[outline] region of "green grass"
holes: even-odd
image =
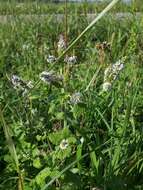
[[[18,3],[15,1],[12,2],[14,3],[10,3],[6,1],[1,1],[0,4],[0,15],[9,15],[14,14],[18,15],[23,14],[49,14],[56,13],[63,14],[64,12],[64,3],[52,3],[50,2],[46,3],[42,2],[40,3],[37,1],[33,2],[28,1],[24,3]],[[85,12],[92,13],[98,13],[102,11],[108,4],[108,1],[104,2],[104,1],[101,3],[83,3],[68,3],[68,14],[81,13],[87,13]],[[110,11],[114,13],[117,12],[134,12],[132,11],[142,12],[143,10],[143,5],[141,1],[142,0],[135,0],[137,1],[132,0],[130,4],[119,2],[117,6],[114,7],[114,8]]]
[[[143,172],[143,138],[142,129],[143,121],[142,117],[143,111],[143,89],[142,85],[143,81],[143,20],[133,16],[130,20],[126,19],[118,20],[112,16],[105,16],[82,37],[70,50],[67,55],[77,55],[77,63],[72,66],[65,65],[63,56],[57,63],[47,63],[46,58],[49,55],[61,56],[57,48],[57,44],[60,34],[66,32],[63,23],[54,21],[54,17],[46,18],[42,20],[23,20],[22,18],[16,17],[14,21],[1,24],[0,31],[0,102],[1,106],[0,119],[0,189],[5,190],[10,190],[20,189],[19,179],[24,180],[24,190],[39,190],[44,189],[57,190],[61,189],[66,190],[76,190],[97,188],[101,190],[143,190],[143,184],[142,180]],[[68,43],[72,42],[87,26],[89,22],[84,16],[82,17],[77,13],[68,18]],[[102,90],[105,69],[120,59],[124,59],[124,68],[120,73],[117,79],[113,81],[111,90],[104,92]],[[27,81],[31,80],[35,86],[27,96],[23,97],[21,91],[14,89],[10,79],[13,74],[20,76],[23,80]],[[39,80],[39,74],[45,70],[50,71],[51,67],[58,75],[63,75],[64,81],[57,86],[53,85],[49,85]],[[81,92],[81,102],[75,105],[71,104],[70,98],[74,92]],[[67,139],[69,144],[66,149],[61,150],[60,146],[62,139]],[[98,47],[104,41],[110,42],[110,48],[104,49]],[[83,136],[84,142],[80,141]]]

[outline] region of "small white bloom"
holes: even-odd
[[[122,60],[117,61],[116,63],[112,65],[112,69],[113,73],[114,73],[118,74],[124,67],[124,65],[121,61]]]
[[[68,57],[68,56],[63,60],[68,64],[75,64],[77,61],[77,57],[75,56]]]
[[[56,61],[56,57],[52,55],[49,55],[47,59],[48,64],[49,63],[52,63]]]
[[[14,88],[18,88],[24,84],[24,82],[20,77],[16,75],[12,75],[11,79],[12,85],[13,83]]]
[[[80,140],[80,141],[82,145],[84,141],[84,137],[81,137]]]
[[[67,139],[63,139],[60,144],[60,148],[63,150],[65,150],[69,145],[68,140]]]
[[[51,82],[51,78],[53,75],[53,71],[47,72],[48,71],[44,71],[40,74],[40,78],[42,81],[50,83]]]
[[[104,82],[102,87],[103,91],[106,91],[104,92],[111,90],[112,84],[109,82]]]
[[[82,95],[80,92],[77,92],[75,93],[71,96],[70,101],[72,104],[76,104],[81,103],[81,99]]]
[[[105,69],[104,74],[104,79],[103,90],[106,91],[107,91],[108,88],[108,91],[111,87],[111,83],[107,81],[109,81],[114,82],[118,77],[118,76],[120,72],[124,67],[124,65],[122,61],[120,60],[118,61],[112,65],[111,65]]]
[[[17,85],[17,82],[18,84],[21,80],[20,77],[16,75],[12,75],[11,80],[11,81],[13,85]]]

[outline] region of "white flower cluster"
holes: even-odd
[[[104,82],[102,87],[103,89],[103,91],[109,91],[111,89],[112,85],[112,84],[117,78],[120,72],[124,67],[124,65],[122,61],[120,60],[118,61],[114,64],[105,69],[104,74]]]
[[[28,90],[33,88],[33,85],[31,81],[25,81],[18,76],[16,75],[12,75],[11,80],[12,83],[14,88],[22,91],[22,94],[23,96],[28,93]]]
[[[53,71],[48,71],[50,72],[44,71],[40,74],[40,79],[46,83],[49,83],[50,84],[63,81],[63,76],[59,75],[55,75]]]
[[[49,55],[47,58],[47,62],[50,63],[54,63],[56,61],[56,57],[52,55]]]
[[[73,55],[73,56],[68,57],[67,55],[66,58],[64,60],[67,64],[71,65],[76,63],[77,61],[77,57]]]
[[[73,94],[70,99],[70,103],[75,105],[82,102],[81,100],[82,94],[79,92],[77,92]]]

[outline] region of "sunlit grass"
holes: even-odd
[[[40,20],[24,20],[18,16],[12,21],[1,24],[0,33],[0,73],[1,77],[0,88],[1,92],[0,97],[1,108],[0,117],[1,122],[0,129],[0,189],[5,190],[9,189],[13,190],[18,189],[18,179],[21,185],[19,188],[26,190],[57,189],[79,189],[122,190],[142,190],[143,162],[142,130],[143,98],[142,94],[143,70],[142,52],[143,42],[143,23],[142,18],[137,18],[135,15],[130,19],[125,18],[120,20],[110,15],[104,17],[97,21],[98,16],[89,26],[89,21],[86,17],[78,15],[78,10],[75,14],[67,17],[68,27],[66,27],[68,39],[68,43],[76,39],[67,51],[66,49],[58,50],[58,43],[60,34],[65,34],[65,22],[61,22],[55,21],[54,17],[45,17]],[[24,88],[30,80],[34,86],[24,97],[22,88],[16,85],[10,80],[13,75],[19,76],[24,83]],[[66,53],[69,57],[76,56],[76,62],[69,64],[65,63]],[[114,66],[119,60],[124,65],[120,72]],[[47,59],[49,55],[53,55],[57,60],[56,62],[47,63]],[[49,78],[40,79],[41,74],[44,70],[48,74]],[[110,87],[102,89],[105,82],[111,83]],[[110,68],[108,74],[105,78],[105,72],[107,68]],[[58,7],[51,5],[52,11]],[[21,12],[27,12],[28,10],[21,9]],[[120,4],[113,10],[116,11]],[[134,10],[132,5],[129,10]],[[124,12],[124,7],[120,7]],[[12,7],[9,5],[10,12]],[[39,13],[36,8],[36,13]]]

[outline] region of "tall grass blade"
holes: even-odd
[[[10,153],[14,161],[16,168],[16,170],[18,174],[19,179],[18,182],[18,190],[24,190],[23,179],[21,172],[19,168],[19,163],[18,158],[15,147],[14,143],[11,137],[11,135],[9,129],[9,128],[6,123],[4,118],[3,113],[0,107],[0,117],[3,128],[3,129],[7,143],[9,150]]]

